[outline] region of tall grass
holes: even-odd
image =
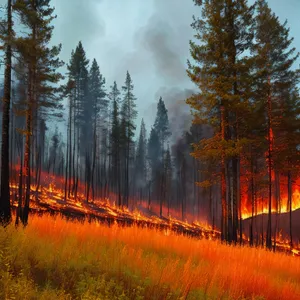
[[[44,217],[32,217],[30,224],[25,228],[16,228],[12,225],[5,229],[0,228],[0,299],[148,299],[273,299],[300,299],[300,259],[277,253],[271,253],[264,250],[245,247],[233,247],[206,240],[198,240],[176,235],[166,231],[162,232],[134,227],[121,228],[116,225],[109,227],[95,223],[68,222],[59,217],[42,216]]]

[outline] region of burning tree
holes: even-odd
[[[195,37],[200,43],[190,42],[192,56],[194,63],[189,62],[188,74],[193,82],[200,88],[200,92],[187,100],[195,112],[194,123],[207,124],[215,130],[213,137],[201,141],[195,145],[194,157],[218,163],[219,167],[220,194],[222,201],[222,220],[221,224],[222,238],[229,242],[236,242],[238,229],[242,239],[242,228],[238,218],[243,218],[242,206],[248,205],[244,201],[247,193],[252,207],[252,218],[259,208],[259,195],[267,194],[268,219],[266,245],[271,250],[273,235],[275,248],[277,222],[276,218],[274,233],[271,219],[274,207],[276,212],[280,212],[280,177],[283,172],[289,178],[299,160],[297,145],[299,102],[299,93],[297,87],[299,80],[299,71],[292,71],[293,64],[298,57],[291,45],[292,41],[285,23],[281,24],[276,16],[271,11],[264,0],[258,1],[257,5],[249,7],[246,1],[217,0],[213,1],[195,1],[196,4],[202,7],[202,20],[194,19],[193,27],[197,33]],[[250,243],[253,243],[253,224],[250,226]],[[291,179],[288,179],[289,192],[291,196]]]
[[[61,108],[57,96],[58,89],[55,85],[63,76],[56,70],[64,64],[57,58],[62,45],[50,47],[48,45],[51,38],[53,29],[51,23],[55,16],[53,16],[54,8],[50,8],[50,0],[42,1],[39,2],[34,0],[30,1],[21,0],[17,0],[14,5],[14,11],[19,14],[22,24],[28,28],[28,36],[20,36],[16,41],[16,46],[20,59],[23,63],[26,71],[26,88],[27,92],[26,107],[26,126],[25,133],[26,139],[24,153],[25,181],[26,190],[24,200],[19,208],[18,215],[26,226],[28,220],[30,196],[31,190],[31,166],[33,125],[37,125],[33,118],[43,113],[43,108],[47,108],[47,113],[51,109]]]

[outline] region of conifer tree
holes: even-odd
[[[286,20],[282,25],[279,20],[271,10],[265,0],[259,0],[257,6],[257,14],[255,27],[256,31],[256,42],[253,46],[253,52],[255,56],[256,78],[256,86],[255,95],[258,107],[263,107],[267,117],[263,124],[268,137],[267,142],[268,184],[268,218],[266,246],[270,249],[272,248],[272,210],[273,206],[272,199],[273,188],[272,177],[273,172],[280,168],[280,157],[282,157],[282,153],[278,152],[280,145],[278,145],[284,132],[289,131],[287,126],[284,130],[281,125],[285,123],[287,119],[291,118],[297,125],[296,115],[291,108],[291,102],[296,101],[298,92],[297,87],[299,80],[299,71],[293,71],[292,66],[299,56],[291,46],[293,39],[289,37],[289,31]],[[297,108],[297,102],[294,102],[295,108]],[[294,149],[295,145],[291,145],[291,149]],[[288,116],[289,112],[292,115]]]
[[[219,161],[221,186],[222,214],[221,231],[223,240],[237,242],[237,227],[239,184],[238,170],[242,136],[239,129],[245,113],[248,112],[248,96],[244,81],[248,82],[252,64],[244,53],[250,50],[253,38],[253,7],[248,7],[246,0],[237,1],[227,0],[205,0],[193,2],[202,7],[202,19],[194,19],[192,26],[196,32],[195,38],[200,42],[190,41],[190,50],[194,63],[188,61],[188,74],[191,79],[199,88],[200,92],[189,98],[187,102],[191,105],[195,113],[195,122],[207,124],[215,128],[215,135],[210,139],[206,139],[196,147],[195,156],[201,156],[201,149],[205,149],[206,155],[214,156]],[[233,185],[229,185],[232,179]]]
[[[53,27],[51,23],[55,16],[53,16],[54,8],[50,7],[50,0],[46,0],[39,2],[33,1],[17,0],[14,5],[14,9],[19,15],[23,25],[27,27],[29,31],[28,36],[22,36],[17,39],[16,46],[28,72],[27,79],[26,122],[26,136],[24,160],[26,185],[25,199],[20,217],[25,226],[28,220],[31,179],[31,158],[33,125],[33,116],[37,116],[38,109],[46,108],[55,110],[60,108],[59,99],[57,95],[59,88],[54,86],[64,77],[56,70],[64,64],[57,58],[61,49],[61,45],[57,46],[49,47],[49,43],[52,35]]]
[[[122,206],[121,189],[121,171],[120,167],[121,167],[120,163],[121,155],[120,157],[121,151],[121,145],[120,114],[120,92],[118,89],[117,84],[115,81],[112,87],[111,85],[111,90],[108,96],[112,105],[111,118],[111,122],[110,145],[110,152],[112,168],[112,183],[114,190],[118,196],[118,204],[120,208]]]
[[[165,144],[170,136],[171,136],[170,127],[169,129],[168,111],[165,106],[165,104],[161,96],[160,98],[157,105],[157,112],[154,127],[159,137],[160,142],[161,154],[161,159],[163,160]]]
[[[11,220],[10,197],[10,193],[9,182],[10,178],[9,165],[9,147],[10,149],[9,138],[10,115],[11,97],[11,83],[12,61],[12,45],[11,45],[13,37],[12,9],[12,0],[7,0],[7,26],[6,30],[5,35],[3,39],[5,43],[5,63],[4,86],[4,91],[2,107],[3,114],[2,117],[2,128],[1,151],[1,182],[0,205],[0,224],[7,224]]]
[[[160,153],[161,155],[160,146],[160,142],[158,134],[155,129],[156,128],[152,127],[150,132],[150,136],[148,141],[147,150],[147,156],[149,163],[150,170],[149,187],[149,193],[148,206],[150,210],[151,204],[151,196],[150,191],[152,191],[152,196],[158,197],[157,189],[156,187],[159,183],[158,168],[160,164]]]
[[[84,158],[86,161],[86,152],[88,149],[92,149],[91,143],[92,139],[87,139],[89,135],[93,137],[92,123],[91,98],[89,98],[88,89],[88,67],[89,61],[86,57],[85,51],[81,42],[80,41],[74,52],[72,50],[71,58],[68,67],[68,75],[69,79],[68,84],[68,88],[70,104],[69,109],[69,116],[70,120],[69,133],[70,143],[73,142],[69,146],[70,153],[69,158],[69,163],[71,167],[69,171],[70,180],[72,175],[72,189],[70,185],[71,192],[76,199],[77,195],[78,182],[80,178],[79,167],[81,163],[80,158]],[[70,184],[71,186],[71,179]]]
[[[146,134],[146,130],[144,121],[142,118],[140,129],[140,133],[137,146],[137,150],[135,164],[136,165],[135,172],[135,176],[137,183],[138,188],[140,188],[140,196],[142,199],[144,195],[143,191],[146,184],[146,145],[147,141]]]
[[[130,75],[127,70],[126,76],[125,83],[122,87],[123,93],[123,98],[121,112],[121,118],[122,140],[122,145],[124,148],[124,193],[123,195],[124,197],[123,205],[128,206],[129,192],[129,181],[130,171],[129,173],[130,166],[130,162],[132,159],[132,153],[133,139],[136,129],[135,120],[137,116],[136,103],[135,104],[136,99],[133,93],[134,86]]]
[[[92,185],[92,190],[94,190],[94,178],[96,163],[96,155],[99,142],[107,139],[107,135],[106,131],[107,127],[106,121],[108,116],[108,102],[106,98],[105,85],[105,79],[101,73],[98,64],[94,58],[89,74],[89,99],[87,107],[87,112],[91,117],[92,136],[89,136],[92,142],[92,146],[86,152],[86,175],[87,201],[89,200],[90,188],[91,183]]]
[[[168,211],[167,213],[169,217],[170,213],[170,204],[172,192],[172,179],[173,175],[172,162],[170,150],[169,146],[168,145],[166,152],[164,162],[164,171],[165,177],[164,175],[165,181],[164,194],[164,198],[167,204],[167,207]]]

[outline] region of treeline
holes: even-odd
[[[139,129],[136,128],[137,111],[134,84],[129,72],[125,76],[123,85],[119,87],[116,82],[108,86],[96,60],[89,61],[81,41],[75,48],[67,65],[67,73],[63,76],[59,69],[65,64],[59,59],[61,45],[49,47],[53,29],[54,10],[50,5],[52,1],[19,0],[7,2],[6,19],[2,21],[1,34],[5,52],[5,74],[2,119],[1,197],[0,212],[2,222],[6,223],[11,220],[11,204],[18,204],[16,223],[27,224],[31,198],[39,201],[39,193],[45,173],[56,178],[54,183],[63,191],[65,201],[71,200],[91,202],[100,198],[109,198],[122,208],[135,207],[142,204],[150,210],[155,210],[162,216],[179,212],[179,216],[184,220],[190,215],[206,215],[205,202],[201,203],[200,192],[193,182],[199,181],[198,164],[190,155],[190,142],[198,140],[200,128],[189,133],[184,132],[178,141],[171,141],[172,130],[169,124],[168,111],[162,98],[158,99],[156,116],[151,130],[147,131],[143,119]],[[18,192],[11,197],[9,183],[18,184]],[[55,124],[60,121],[66,125],[62,132]],[[20,23],[16,28],[12,19],[18,19]],[[63,85],[61,79],[67,79]]]
[[[188,66],[188,74],[200,91],[187,100],[195,113],[194,123],[199,124],[208,124],[214,131],[213,137],[202,140],[194,145],[194,157],[205,162],[207,172],[216,176],[209,176],[200,184],[212,187],[218,191],[222,202],[222,220],[221,227],[223,240],[236,243],[243,240],[242,215],[246,204],[252,211],[252,219],[249,231],[250,245],[265,244],[268,249],[275,249],[278,230],[278,216],[283,205],[283,194],[287,193],[288,197],[287,207],[290,212],[290,243],[293,248],[292,223],[292,201],[293,185],[299,174],[299,144],[300,138],[299,107],[299,69],[294,65],[299,56],[292,44],[293,40],[290,36],[286,21],[282,23],[269,7],[266,0],[259,0],[253,5],[249,5],[247,0],[193,1],[202,8],[201,18],[195,18],[192,26],[196,32],[195,39],[190,45],[192,59]],[[253,223],[253,217],[267,206],[268,212],[268,219],[265,237],[263,228],[256,232]],[[271,216],[275,211],[275,217]]]

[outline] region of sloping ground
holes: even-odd
[[[30,210],[32,214],[37,214],[41,215],[45,213],[55,214],[59,214],[69,219],[96,221],[110,225],[116,223],[122,226],[128,226],[135,225],[142,227],[153,228],[177,233],[199,238],[203,237],[209,239],[216,239],[220,238],[220,232],[205,227],[195,223],[190,224],[171,218],[159,217],[155,214],[151,213],[143,214],[138,211],[130,211],[126,208],[122,209],[110,204],[109,201],[103,201],[85,202],[80,195],[77,201],[73,199],[62,200],[63,196],[59,190],[42,188],[37,194],[33,189],[31,197],[31,206]],[[17,192],[17,188],[13,186],[11,188],[13,194]],[[16,200],[12,203],[15,208],[17,207],[17,202]]]
[[[274,214],[272,214],[271,225],[272,223],[272,232],[274,233],[276,222],[277,217],[277,230],[282,240],[289,242],[290,238],[290,220],[289,213],[283,213],[277,216]],[[292,231],[293,241],[296,245],[300,243],[300,209],[299,209],[292,212]],[[267,226],[268,216],[265,214],[257,216],[253,217],[253,223],[254,231],[262,232],[266,230]],[[251,222],[251,218],[250,218],[243,221],[244,231],[249,237],[249,230]]]
[[[136,211],[130,211],[127,209],[121,209],[111,204],[108,200],[89,202],[83,200],[84,196],[79,194],[77,200],[70,198],[64,201],[64,195],[61,190],[55,189],[50,186],[49,188],[42,187],[37,194],[33,188],[31,196],[31,213],[41,215],[45,213],[49,213],[53,215],[59,214],[69,219],[74,219],[84,221],[96,221],[107,224],[109,226],[116,223],[121,226],[130,226],[135,225],[139,227],[146,228],[158,229],[165,232],[172,232],[185,235],[196,238],[204,238],[212,240],[220,239],[220,232],[211,228],[211,227],[196,223],[189,223],[180,221],[174,218],[159,217],[153,213]],[[297,242],[294,249],[290,249],[288,240],[281,239],[281,242],[277,242],[277,251],[282,251],[296,255],[300,255],[300,251]],[[17,186],[11,186],[11,189],[14,201],[12,206],[17,207]],[[261,228],[261,223],[266,229],[266,217],[260,216],[257,219],[257,228]],[[247,237],[250,221],[245,219],[244,224],[245,233]],[[244,244],[248,244],[248,240],[245,236]],[[261,217],[261,222],[258,221]]]
[[[65,218],[43,215],[42,217],[32,216],[27,227],[10,225],[5,228],[0,227],[0,299],[45,300],[69,300],[73,299],[108,300],[159,300],[163,299],[176,300],[218,300],[222,299],[233,300],[249,299],[258,300],[300,300],[300,259],[280,253],[274,253],[257,248],[245,247],[232,247],[213,240],[197,239],[175,234],[171,232],[133,226],[122,227],[115,224],[109,227],[98,223],[94,224],[87,222],[67,222]]]

